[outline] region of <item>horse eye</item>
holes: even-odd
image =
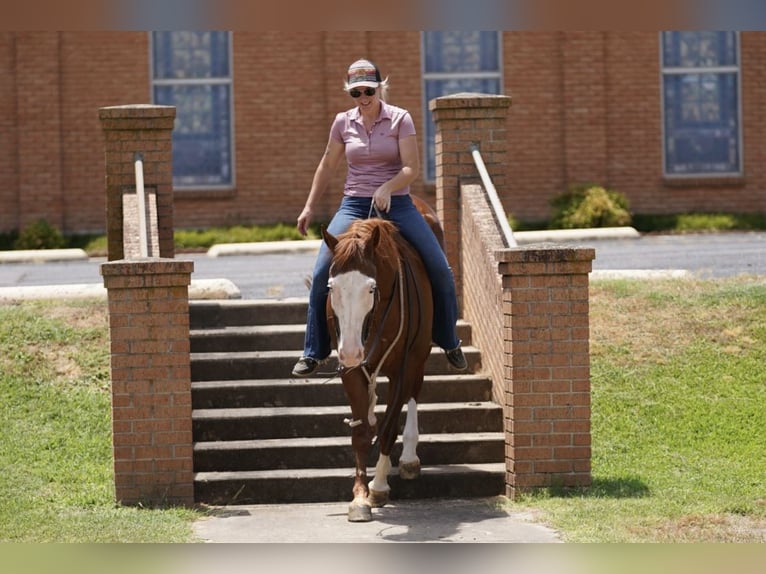
[[[370,283],[369,288],[369,293],[374,294],[377,288],[377,287],[376,283],[374,281]]]
[[[327,282],[327,287],[329,291],[332,291],[333,285],[333,281],[331,280]]]

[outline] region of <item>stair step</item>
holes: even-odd
[[[270,408],[198,409],[192,410],[193,437],[195,441],[217,441],[298,437],[350,436],[349,426],[343,421],[351,416],[349,406],[288,407]],[[486,432],[497,432],[502,430],[502,407],[492,402],[478,401],[467,403],[427,403],[418,405],[418,419],[421,432],[426,433]],[[385,405],[378,404],[375,411],[380,421],[385,410]],[[406,413],[405,407],[400,414],[400,424],[403,424]]]
[[[194,467],[196,471],[240,471],[297,468],[353,468],[355,463],[350,436],[299,438],[204,442],[194,444]],[[420,459],[432,464],[465,463],[485,463],[502,461],[504,456],[504,434],[500,432],[477,433],[420,434],[417,449]],[[391,453],[392,463],[397,465],[402,449],[401,440],[397,440]]]
[[[350,501],[353,482],[354,468],[312,469],[287,469],[262,471],[214,472],[195,472],[195,499],[200,502],[218,505],[290,503]],[[393,467],[388,478],[392,500],[439,498],[470,498],[496,496],[504,493],[505,465],[501,462],[495,463],[422,466],[420,478],[405,481],[399,477],[397,468]],[[367,471],[371,479],[374,475],[374,467]]]
[[[222,352],[204,353],[191,353],[191,381],[205,381],[218,380],[224,377],[228,379],[278,378],[289,377],[293,367],[301,355],[301,351],[253,351],[233,353]],[[433,347],[426,363],[426,374],[451,374],[456,372],[449,364],[444,353],[441,349]],[[468,365],[468,372],[477,372],[481,370],[481,358],[478,348],[466,345],[463,349]],[[321,366],[313,378],[327,378],[335,376],[337,369],[337,354],[333,352],[326,363]]]
[[[314,379],[307,379],[298,381],[289,379],[257,379],[202,381],[192,383],[193,409],[261,407],[301,406],[318,406],[348,404],[340,379],[335,378],[329,381]],[[418,403],[461,401],[491,401],[492,386],[490,379],[480,374],[459,374],[455,375],[426,375]],[[387,397],[389,383],[388,378],[382,376],[377,379],[377,397]]]
[[[232,325],[193,329],[190,333],[191,353],[198,353],[257,351],[286,350],[295,350],[302,351],[304,343],[305,323],[297,324],[287,324],[282,323],[270,325]],[[464,345],[471,345],[471,328],[469,323],[461,320],[457,325],[457,335],[462,340]]]
[[[189,300],[190,329],[232,326],[283,324],[305,324],[308,304],[308,298],[303,298],[244,300]]]

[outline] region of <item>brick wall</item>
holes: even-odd
[[[114,261],[105,263],[100,267],[108,294],[111,365],[113,448],[116,499],[123,504],[165,505],[170,504],[192,505],[194,501],[193,484],[191,393],[188,290],[194,262],[168,259],[154,259],[141,261]]]
[[[550,217],[550,198],[586,178],[626,193],[634,211],[645,213],[689,211],[727,211],[762,212],[766,210],[766,166],[761,142],[766,136],[766,120],[761,110],[766,102],[766,88],[760,80],[766,60],[766,32],[741,32],[744,177],[731,180],[670,181],[663,178],[659,42],[658,31],[605,32],[508,31],[503,33],[503,89],[516,102],[505,123],[510,133],[504,184],[497,187],[507,211],[523,219],[544,219]],[[182,228],[247,223],[294,222],[304,203],[316,167],[326,145],[330,123],[335,113],[354,105],[341,90],[345,69],[355,58],[370,57],[391,80],[391,102],[411,110],[417,129],[424,134],[419,32],[238,32],[233,33],[234,126],[236,187],[227,191],[180,191],[175,194],[176,227]],[[0,233],[12,230],[42,216],[69,233],[106,231],[102,159],[104,151],[98,116],[99,108],[151,102],[148,32],[0,32],[0,160]],[[322,204],[318,218],[328,219],[340,199],[344,172],[341,168]],[[433,186],[420,178],[412,189],[434,203]]]
[[[557,486],[570,487],[591,485],[591,425],[588,281],[594,255],[594,249],[538,247],[498,251],[499,272],[503,277],[503,302],[506,379],[504,408],[506,437],[507,494],[512,497],[531,488]]]
[[[506,444],[506,489],[509,497],[533,488],[553,486],[587,486],[591,483],[589,329],[588,277],[595,254],[593,249],[543,247],[506,248],[485,191],[480,185],[462,183],[476,178],[477,170],[471,154],[463,151],[471,141],[478,144],[492,182],[503,181],[507,132],[502,126],[511,101],[506,96],[464,95],[436,99],[432,104],[437,132],[437,200],[447,240],[460,245],[455,254],[460,264],[453,266],[460,294],[462,314],[471,324],[474,344],[482,350],[482,368],[493,380],[493,399],[503,406]]]

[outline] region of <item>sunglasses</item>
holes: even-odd
[[[376,88],[366,87],[363,92],[366,96],[370,97],[376,94]],[[353,98],[358,98],[362,95],[362,91],[357,89],[349,90],[349,95]]]

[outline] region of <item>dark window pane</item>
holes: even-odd
[[[738,64],[736,42],[736,34],[732,32],[704,31],[700,32],[663,32],[663,66],[668,67],[702,67],[733,66]]]
[[[228,85],[197,85],[193,86],[155,86],[155,102],[164,105],[174,105],[177,110],[173,136],[173,162],[174,184],[179,186],[200,185],[226,185],[232,183],[231,164],[229,103],[230,89]]]
[[[177,31],[173,32],[153,32],[154,79],[199,79],[229,77],[229,50],[228,45],[229,37],[227,32],[208,32]]]
[[[739,171],[739,143],[737,74],[698,74],[666,75],[664,79],[666,151],[666,171],[670,174],[703,173],[734,173]]]
[[[425,73],[435,73],[495,72],[499,70],[498,32],[460,31],[441,31],[437,32],[424,32]]]

